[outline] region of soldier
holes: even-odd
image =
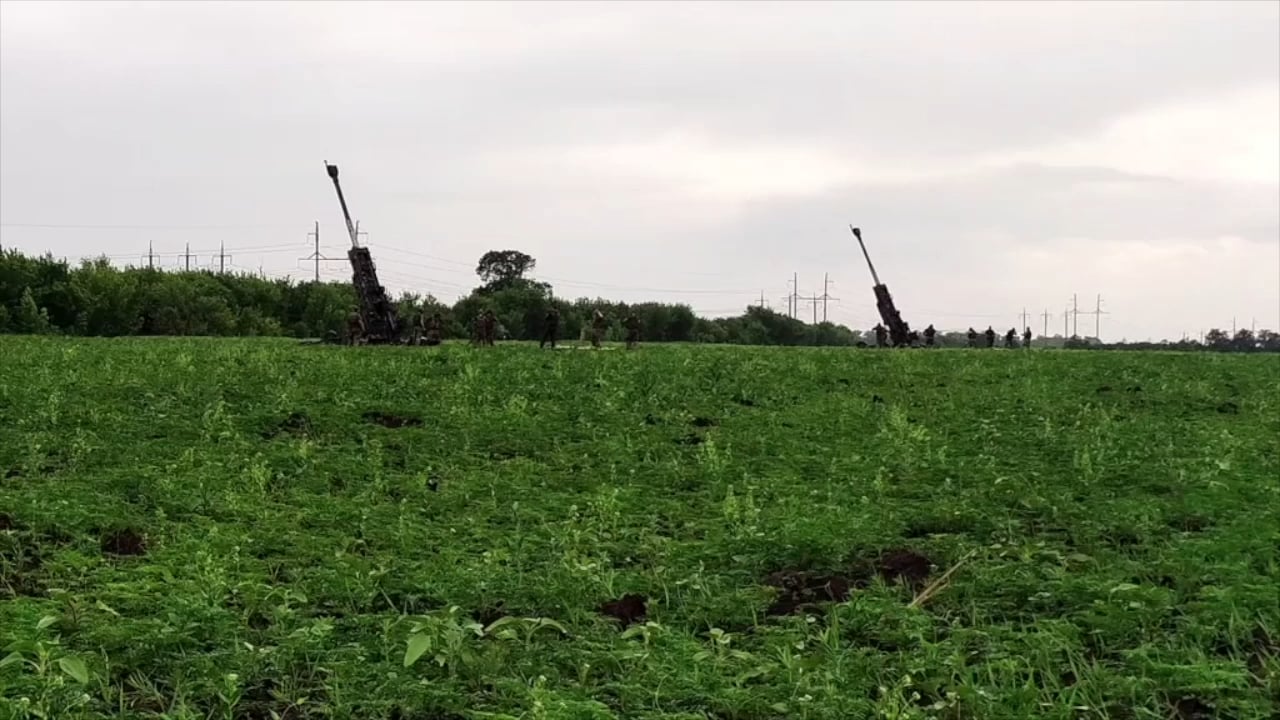
[[[967,334],[968,340],[968,346],[971,348],[978,348],[978,335],[974,328],[970,327]]]
[[[874,328],[874,332],[876,340],[876,347],[883,348],[887,346],[887,337],[888,333],[886,328],[882,324],[878,323]]]
[[[441,344],[443,332],[443,323],[442,318],[439,312],[435,312],[427,322],[425,329],[425,344],[429,346],[436,346]]]
[[[483,344],[492,347],[495,343],[497,319],[496,321],[496,315],[491,308],[483,313],[482,326]]]
[[[626,330],[626,345],[627,349],[634,349],[638,343],[640,336],[640,324],[638,319],[634,313],[630,313],[624,321],[623,325]]]
[[[353,346],[362,342],[365,330],[362,316],[355,307],[349,314],[347,320],[347,324],[348,344]]]
[[[918,331],[909,331],[907,337],[908,343],[910,347],[917,348],[920,346],[920,335]]]
[[[930,348],[934,347],[936,331],[931,323],[923,332],[926,347]]]
[[[425,311],[422,309],[417,309],[413,316],[412,331],[409,343],[416,346],[422,344],[425,331],[426,321]]]
[[[607,323],[605,316],[602,311],[598,309],[594,311],[592,323],[591,338],[592,347],[599,348],[604,335]]]
[[[471,324],[471,345],[476,346],[483,345],[483,335],[484,315],[483,311],[477,313]]]
[[[1032,336],[1032,332],[1029,327],[1025,327],[1023,335],[1023,339],[1024,347],[1029,349],[1031,346]]]
[[[544,329],[540,344],[540,348],[544,347],[549,343],[552,349],[556,348],[560,317],[558,311],[553,307],[548,310],[544,320]]]
[[[1016,328],[1012,328],[1005,334],[1005,348],[1011,349],[1016,347],[1016,343],[1017,333]]]
[[[993,348],[995,343],[996,334],[992,327],[990,324],[988,328],[985,332],[986,342],[986,348]]]

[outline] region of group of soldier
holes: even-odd
[[[923,332],[911,331],[907,332],[907,344],[911,347],[935,347],[936,336],[937,332],[931,323]],[[889,347],[889,330],[882,324],[878,323],[873,330],[875,337],[876,347]],[[1004,348],[1017,348],[1017,333],[1016,328],[1011,328],[1005,335]],[[979,334],[974,328],[970,327],[967,334],[969,348],[980,348]],[[985,332],[985,347],[991,348],[995,347],[996,333],[990,325]],[[1029,348],[1032,340],[1032,331],[1027,327],[1022,334],[1023,346]]]
[[[409,344],[434,346],[441,344],[444,332],[443,319],[438,311],[429,316],[423,311],[418,311],[414,317]],[[471,325],[471,344],[475,346],[493,346],[497,338],[498,324],[495,312],[491,309],[486,309],[477,314]],[[539,347],[555,349],[559,338],[560,324],[560,313],[553,306],[546,314]],[[347,320],[347,343],[351,345],[363,344],[366,334],[365,324],[359,309],[352,309]],[[604,313],[598,309],[593,313],[589,335],[591,347],[600,348],[608,326],[608,320]],[[638,345],[640,338],[640,322],[634,313],[629,313],[623,321],[626,347],[631,350]]]
[[[549,309],[544,320],[544,327],[539,346],[541,348],[548,346],[555,349],[559,334],[560,317],[558,312],[554,307]],[[590,328],[589,338],[592,348],[600,348],[608,326],[608,319],[602,311],[598,309],[593,312]],[[627,349],[634,349],[638,344],[640,337],[640,322],[634,313],[629,313],[623,321],[623,326],[626,332],[625,341]]]

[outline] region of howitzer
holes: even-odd
[[[908,324],[904,321],[896,308],[892,297],[887,286],[881,283],[866,248],[861,235],[860,229],[850,225],[850,229],[859,243],[873,278],[874,283],[873,290],[876,298],[877,308],[883,323],[888,330],[892,346],[907,346],[910,341],[910,330]]]
[[[364,329],[364,342],[376,344],[400,342],[401,326],[395,307],[390,301],[383,286],[379,282],[369,249],[359,246],[357,230],[352,221],[338,177],[338,166],[325,162],[326,170],[335,187],[352,244],[347,254],[353,273],[353,284],[359,304],[359,309]]]

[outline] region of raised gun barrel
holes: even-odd
[[[369,249],[359,246],[357,232],[350,215],[338,178],[338,167],[325,161],[326,171],[333,183],[338,196],[353,247],[347,252],[353,273],[352,280],[360,307],[360,312],[365,330],[365,339],[371,343],[391,343],[399,341],[401,329],[397,312],[387,295],[384,287],[380,285]]]
[[[876,297],[878,311],[883,323],[888,329],[891,341],[894,346],[904,346],[910,344],[910,330],[908,325],[902,318],[895,305],[892,297],[887,286],[881,283],[868,253],[859,228],[850,225],[850,229],[858,241],[868,265],[874,281],[873,291]]]
[[[352,222],[341,186],[339,180],[339,170],[337,165],[332,165],[325,161],[325,165],[328,177],[332,180],[340,202],[346,224],[353,247],[359,247],[358,235]]]

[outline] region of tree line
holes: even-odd
[[[321,337],[345,333],[345,320],[357,301],[351,283],[297,281],[287,278],[265,278],[248,273],[176,272],[140,267],[116,267],[105,258],[85,259],[75,266],[49,255],[29,256],[10,248],[0,253],[0,333],[106,336],[148,335]],[[651,302],[629,304],[597,298],[557,298],[551,285],[525,277],[537,266],[534,258],[513,249],[484,253],[475,269],[481,284],[450,306],[429,294],[403,293],[394,301],[401,317],[409,321],[417,312],[441,313],[446,338],[463,339],[471,337],[471,321],[484,309],[492,309],[498,318],[501,337],[512,340],[538,340],[547,311],[553,307],[559,312],[561,338],[583,338],[595,310],[602,310],[611,322],[605,338],[616,341],[623,337],[622,320],[633,312],[641,322],[643,341],[800,346],[849,346],[874,343],[871,333],[828,322],[809,324],[759,306],[746,307],[741,315],[715,319],[699,317],[687,304]],[[1033,347],[1099,349],[1204,350],[1235,352],[1280,351],[1280,334],[1268,330],[1227,332],[1215,329],[1206,334],[1205,341],[1103,343],[1094,338],[1038,337]],[[965,347],[969,343],[964,332],[939,332],[935,342],[942,347]]]
[[[31,257],[11,248],[0,254],[0,333],[55,334],[86,336],[168,335],[322,337],[345,333],[347,316],[356,305],[357,297],[350,282],[314,282],[262,277],[248,273],[216,273],[208,271],[164,271],[143,267],[116,267],[105,258],[85,259],[76,266],[48,255]],[[741,316],[713,319],[698,317],[688,305],[653,302],[627,304],[598,298],[556,298],[550,285],[525,278],[535,265],[533,258],[516,251],[487,252],[476,269],[482,284],[450,306],[429,294],[405,292],[394,300],[398,313],[406,322],[420,312],[441,314],[447,339],[470,338],[472,321],[483,309],[492,309],[498,317],[501,337],[512,340],[538,340],[549,308],[559,311],[561,338],[582,338],[594,311],[600,309],[610,321],[606,339],[622,339],[621,321],[633,312],[640,321],[645,342],[690,342],[777,345],[854,345],[861,333],[833,323],[810,325],[763,308],[746,308]]]

